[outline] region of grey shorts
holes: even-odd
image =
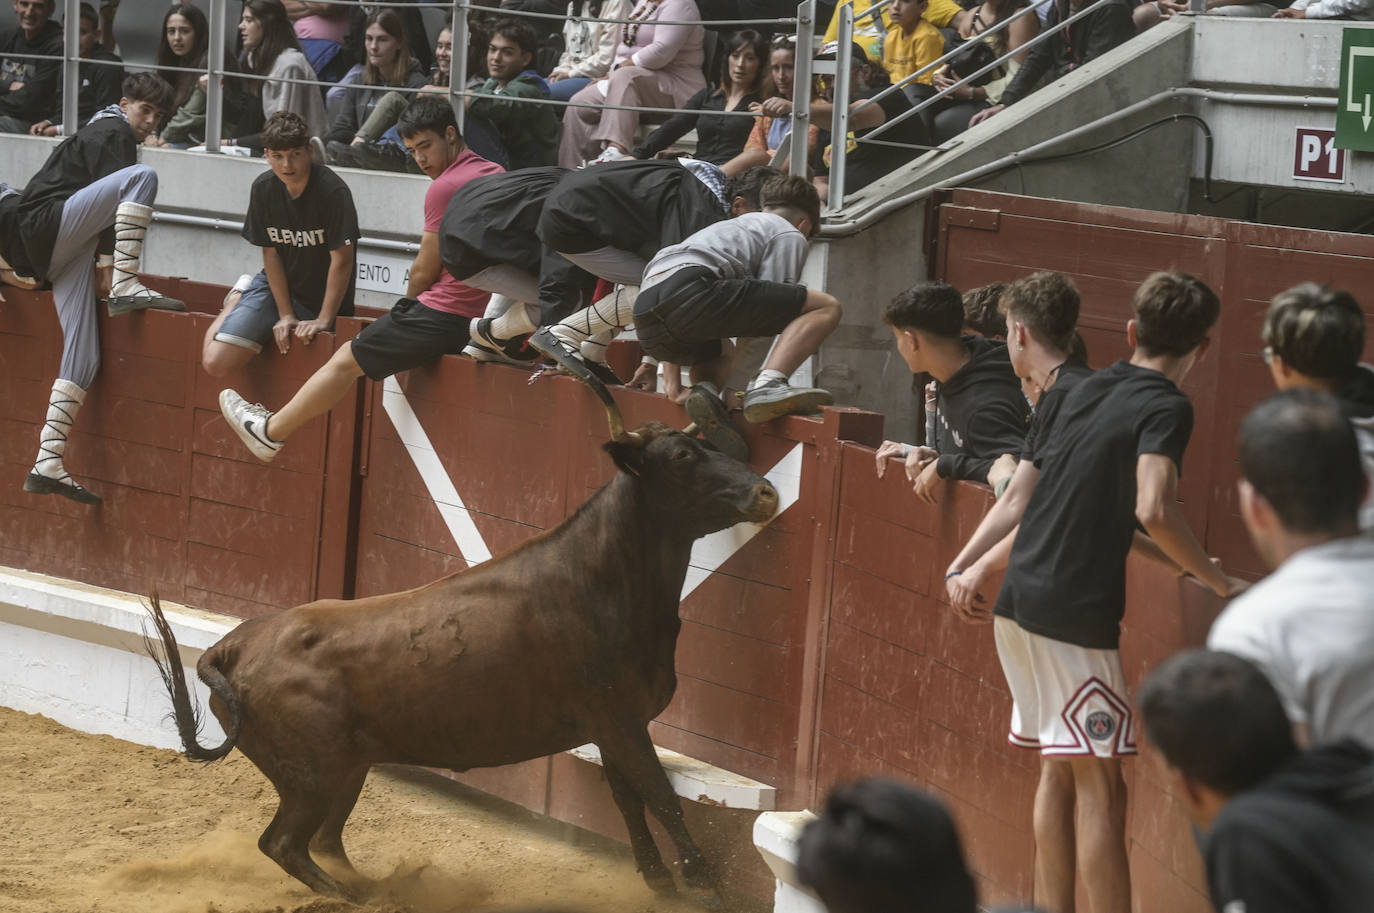
[[[249,349],[260,353],[263,347],[273,341],[273,328],[279,319],[276,303],[273,297],[265,271],[260,271],[254,278],[224,321],[214,337],[216,341]],[[292,311],[298,320],[311,320],[318,316],[320,304],[307,302],[293,296]]]

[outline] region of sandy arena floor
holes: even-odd
[[[275,793],[257,770],[238,752],[206,768],[174,753],[66,729],[50,720],[0,707],[0,911],[7,913],[265,913],[436,913],[536,908],[636,913],[700,913],[697,905],[662,900],[643,885],[627,853],[601,840],[583,838],[578,845],[559,838],[572,830],[544,824],[459,788],[437,789],[395,772],[373,771],[344,834],[350,855],[362,873],[382,880],[387,897],[364,907],[317,897],[258,852],[255,841],[275,810]]]

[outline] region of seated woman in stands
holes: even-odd
[[[594,21],[599,18],[627,19],[632,11],[631,0],[580,0],[569,0],[564,29],[564,50],[557,64],[548,77],[551,98],[560,101],[567,101],[592,82],[606,76],[611,67],[623,23]]]
[[[366,20],[365,47],[366,59],[361,79],[349,88],[334,110],[326,141],[329,160],[336,163],[341,155],[347,156],[347,146],[373,142],[394,125],[405,105],[381,107],[386,115],[373,118],[393,87],[422,88],[427,84],[426,75],[412,55],[402,19],[393,9],[385,8],[373,12]],[[374,135],[364,134],[363,127],[369,124]]]
[[[293,80],[316,81],[316,74],[303,53],[281,0],[245,0],[239,28],[244,50],[239,62],[242,73],[266,76],[267,80],[245,79],[246,88],[255,98],[251,100],[241,128],[244,132],[225,141],[228,146],[245,146],[257,152],[263,148],[258,133],[267,118],[279,111],[290,111],[301,117],[311,131],[323,131],[326,124],[323,101],[316,86],[288,81]]]
[[[966,85],[954,91],[948,98],[952,104],[940,108],[934,116],[934,142],[939,144],[966,130],[972,117],[986,108],[1001,103],[1002,94],[1029,53],[1027,48],[988,73],[981,85]],[[1040,18],[1030,13],[1022,16],[1000,31],[990,35],[982,35],[1027,5],[1026,0],[986,0],[972,9],[957,31],[965,41],[981,41],[992,49],[994,59],[1021,47],[1040,33]],[[934,73],[933,84],[936,90],[945,91],[967,73],[959,73],[956,58],[949,67]]]
[[[756,31],[746,30],[733,34],[727,42],[728,61],[718,86],[703,88],[688,100],[682,112],[672,116],[631,152],[638,159],[676,157],[684,153],[668,149],[672,144],[694,128],[697,134],[697,145],[693,157],[722,166],[742,153],[754,121],[745,117],[732,117],[721,112],[747,112],[767,95],[768,70],[766,66],[768,41]]]
[[[144,140],[144,145],[184,149],[204,142],[207,105],[206,86],[207,78],[204,72],[162,71],[161,75],[173,86],[175,110],[158,134],[151,134]],[[173,4],[164,17],[156,60],[159,67],[179,67],[204,71],[207,67],[209,27],[205,14],[198,8],[188,3]],[[247,99],[239,80],[225,80],[223,124],[227,126],[236,123],[244,114]],[[226,57],[226,69],[235,69],[231,58]],[[226,135],[233,135],[239,131],[230,129]]]
[[[769,68],[773,90],[770,96],[749,107],[757,115],[742,151],[720,167],[728,175],[738,175],[755,166],[770,164],[776,152],[783,147],[791,132],[796,35],[776,36],[772,41]],[[822,135],[821,128],[813,121],[808,128],[808,161],[815,155]],[[786,169],[788,163],[785,157],[779,167]]]
[[[618,110],[622,106],[680,107],[706,84],[703,73],[703,30],[694,0],[639,0],[628,18],[634,21],[623,24],[609,75],[588,85],[571,98],[578,107],[570,107],[564,117],[564,129],[558,163],[567,168],[579,167],[584,161],[608,161],[628,157],[641,116],[638,111]]]

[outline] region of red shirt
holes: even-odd
[[[479,156],[465,148],[443,173],[432,182],[425,195],[424,231],[438,233],[449,199],[459,188],[475,178],[504,172],[502,167]],[[491,294],[462,284],[441,267],[440,276],[432,286],[418,295],[418,300],[426,306],[440,311],[473,318],[483,316]]]

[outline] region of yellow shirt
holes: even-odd
[[[899,81],[936,60],[944,53],[943,37],[936,27],[922,19],[910,34],[905,34],[900,27],[893,28],[888,34],[885,41],[882,60],[894,83]],[[915,82],[930,85],[934,70],[922,74]]]
[[[874,62],[879,59],[882,51],[883,39],[892,24],[885,7],[879,15],[881,23],[872,23],[873,16],[861,21],[856,28],[856,39]],[[921,18],[937,28],[945,28],[962,8],[956,0],[930,0]],[[838,40],[838,6],[824,36],[825,43]],[[870,8],[872,0],[841,0],[840,7],[851,2],[856,16]]]

